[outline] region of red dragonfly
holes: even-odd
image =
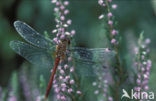
[[[66,57],[64,56],[71,56],[78,62],[82,62],[86,64],[102,64],[102,66],[109,62],[115,54],[115,52],[110,50],[106,48],[93,48],[93,49],[78,47],[68,47],[69,41],[68,39],[61,40],[61,41],[58,45],[54,45],[53,41],[48,37],[46,37],[41,34],[40,34],[28,25],[26,23],[19,21],[15,21],[14,23],[14,27],[21,37],[23,37],[28,43],[23,42],[16,40],[10,42],[10,46],[15,52],[23,57],[31,63],[46,67],[52,67],[53,66],[53,72],[51,74],[49,82],[47,88],[45,96],[45,98],[46,100],[48,96],[53,82],[55,73],[59,64],[60,60],[62,60]],[[80,73],[81,76],[83,74],[93,76],[93,73],[89,73],[91,68],[91,66],[88,67],[90,68],[85,67],[83,68],[79,68],[81,69],[79,73]],[[51,55],[55,53],[56,54],[55,56],[54,67],[53,64],[53,56]]]

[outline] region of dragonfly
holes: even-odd
[[[18,40],[14,40],[10,42],[10,47],[18,54],[23,57],[28,61],[33,64],[34,64],[46,67],[53,67],[53,71],[52,71],[45,95],[45,99],[47,99],[52,85],[57,68],[61,60],[68,56],[72,56],[72,58],[74,58],[76,62],[81,62],[87,65],[92,64],[103,64],[111,60],[111,59],[115,54],[116,53],[112,50],[105,48],[92,48],[74,47],[68,47],[69,45],[69,40],[67,39],[61,40],[61,41],[58,45],[54,44],[53,40],[39,33],[31,27],[25,23],[21,21],[15,21],[14,24],[14,26],[16,30],[19,34],[26,42],[23,42]],[[90,68],[87,68],[83,67],[85,68],[81,68],[80,67],[81,71],[85,71],[84,74],[88,74]],[[52,54],[56,54],[54,58]],[[90,75],[92,76],[95,75],[91,73]],[[77,75],[83,75],[81,73]],[[55,57],[55,61],[54,59]]]

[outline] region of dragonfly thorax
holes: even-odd
[[[65,41],[60,42],[57,46],[56,44],[56,56],[59,57],[64,58],[65,56],[66,49],[67,45],[67,42]]]

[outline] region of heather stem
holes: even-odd
[[[114,95],[114,99],[117,101],[119,101],[119,95],[120,89],[119,88],[123,82],[123,80],[125,76],[124,74],[123,76],[123,67],[121,65],[120,55],[118,54],[120,54],[119,51],[119,45],[120,43],[116,44],[113,44],[113,47],[116,52],[115,59],[116,59],[116,63],[114,69],[113,75],[115,76],[114,79],[114,85],[115,85],[113,89],[114,89],[115,93],[112,95]],[[114,27],[113,24],[111,25],[109,25],[109,30],[110,34],[109,35],[110,39],[113,39],[113,35],[110,33],[112,32]],[[109,5],[109,4],[108,0],[104,0],[106,1],[106,8],[108,13],[111,12]],[[111,17],[108,17],[108,21],[111,21]]]

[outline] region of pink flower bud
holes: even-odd
[[[64,71],[64,70],[61,69],[60,72],[62,74],[66,73]]]
[[[70,88],[68,89],[68,93],[70,93],[74,90],[71,88]]]
[[[60,18],[62,21],[66,19],[64,18],[66,17],[62,16]]]
[[[51,3],[56,3],[57,0],[51,0]]]
[[[68,57],[68,62],[71,62],[72,61],[72,57]]]
[[[62,80],[63,78],[63,76],[59,76],[59,79]]]
[[[59,88],[55,88],[55,92],[58,93],[59,93],[60,89]]]
[[[74,84],[74,80],[70,80],[70,84]]]
[[[102,0],[98,0],[98,4],[101,5],[105,2]]]
[[[70,11],[66,9],[64,12],[64,13],[66,16],[69,12]]]
[[[148,88],[147,84],[144,88],[146,91],[149,90],[149,86]]]
[[[97,90],[93,93],[97,95],[99,92],[98,90]]]
[[[113,16],[111,12],[109,12],[107,16],[110,17],[112,17]]]
[[[116,42],[116,39],[112,39],[111,42],[113,44],[117,43]]]
[[[75,93],[80,94],[81,94],[81,90],[80,92],[79,90]]]
[[[58,70],[61,70],[63,68],[60,66],[58,66]]]
[[[110,25],[114,24],[113,23],[113,21],[109,20],[108,23]]]
[[[56,44],[58,41],[58,39],[56,37],[54,38],[53,39],[53,40]]]
[[[64,87],[61,89],[64,93],[66,90],[66,88]]]
[[[64,66],[64,69],[67,69],[69,67],[66,63]]]
[[[75,33],[75,30],[72,30],[71,33],[73,35],[75,35],[76,31]]]
[[[70,72],[73,72],[74,71],[74,67],[71,67],[70,70]]]
[[[66,99],[66,97],[65,96],[61,96],[61,100],[65,101]]]
[[[70,78],[70,76],[66,76],[65,79],[69,80]]]
[[[56,84],[53,85],[54,89],[55,88],[59,86]]]
[[[67,87],[65,83],[62,83],[61,86],[63,88]]]
[[[68,19],[70,20],[67,20],[67,24],[70,25],[71,25],[72,21],[73,20]]]
[[[116,3],[115,5],[114,3],[112,6],[112,9],[116,9],[117,7]]]
[[[109,96],[108,99],[108,101],[113,101],[113,98]]]
[[[58,100],[62,97],[58,94],[57,93],[56,97]]]
[[[59,8],[55,7],[57,8],[54,8],[54,11],[57,12],[59,11]]]
[[[16,96],[10,96],[8,100],[9,101],[17,101],[17,100]]]
[[[60,36],[61,39],[64,39],[65,37],[64,33],[63,35]]]
[[[151,41],[148,37],[145,41],[146,44],[149,44]]]
[[[141,80],[139,79],[137,79],[137,84],[141,84]]]
[[[69,5],[69,1],[64,1],[64,5],[66,6]]]
[[[59,6],[60,4],[60,2],[58,0],[56,3],[56,6]]]
[[[95,82],[93,82],[92,85],[95,86],[98,84]]]
[[[102,15],[99,16],[99,19],[105,18],[104,17],[103,13]]]
[[[61,10],[64,10],[65,7],[62,5],[60,7]]]
[[[113,34],[111,35],[116,35],[118,33],[114,28],[111,33]]]

